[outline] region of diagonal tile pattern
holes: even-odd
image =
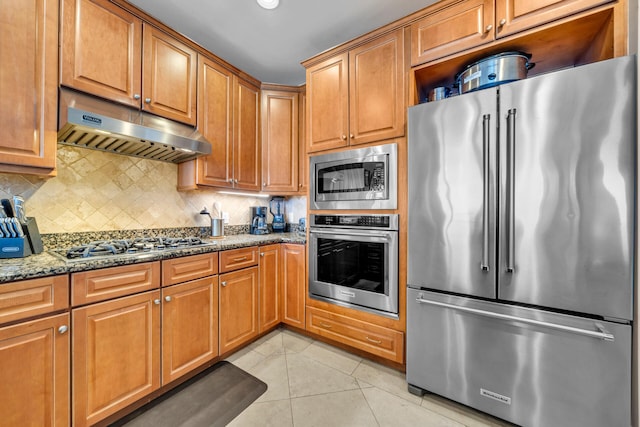
[[[486,415],[436,396],[419,397],[408,393],[404,374],[395,370],[365,359],[286,329],[277,329],[244,349],[230,356],[227,360],[244,369],[268,384],[268,391],[228,425],[235,427],[274,426],[310,427],[368,426],[395,427],[401,426],[452,427],[505,427],[511,425]]]

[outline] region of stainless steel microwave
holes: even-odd
[[[326,209],[397,209],[397,143],[387,144],[312,156],[310,158],[310,207],[317,210]]]

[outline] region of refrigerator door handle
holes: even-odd
[[[514,273],[515,222],[515,143],[516,133],[515,129],[516,121],[516,108],[508,110],[507,123],[507,213],[507,248],[506,273]]]
[[[482,271],[489,271],[489,217],[490,214],[489,209],[489,166],[490,168],[489,160],[490,154],[489,150],[490,130],[490,114],[485,114],[483,117],[483,208],[482,231],[482,255],[480,267]]]
[[[548,322],[532,319],[525,318],[499,313],[446,303],[442,302],[423,299],[420,293],[415,301],[419,304],[425,304],[437,306],[482,316],[490,318],[508,321],[515,321],[541,327],[563,331],[607,341],[613,342],[615,337],[605,329],[601,323],[594,322],[594,326],[599,332]]]

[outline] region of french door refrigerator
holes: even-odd
[[[409,108],[409,179],[407,342],[407,380],[412,393],[432,392],[523,426],[629,426],[631,422],[631,372],[634,263],[636,152],[636,57],[624,57],[551,73]]]

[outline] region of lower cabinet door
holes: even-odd
[[[261,333],[279,324],[281,319],[280,315],[281,295],[281,280],[280,261],[281,255],[280,248],[280,244],[274,244],[260,247],[260,259],[259,264],[260,276],[259,293],[258,297],[259,303],[259,332]]]
[[[286,324],[301,328],[305,328],[305,310],[306,280],[306,249],[305,245],[297,244],[282,244],[282,260],[283,264],[282,279],[283,284],[282,309],[282,322]]]
[[[160,387],[160,290],[121,298],[72,310],[73,344],[73,400],[72,407],[74,426],[91,425],[136,401]]]
[[[219,347],[221,355],[239,346],[258,335],[258,266],[248,268],[220,275],[219,310],[219,331],[220,343]]]
[[[69,313],[26,322],[0,329],[0,425],[7,426],[69,426],[69,356],[70,350]]]
[[[162,385],[167,384],[212,359],[218,355],[218,276],[211,276],[162,289],[163,301],[162,310]]]

